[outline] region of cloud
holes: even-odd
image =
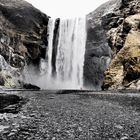
[[[43,12],[52,17],[68,18],[75,17],[80,17],[85,15],[93,11],[99,6],[105,2],[109,0],[96,0],[98,1],[92,0],[25,0],[27,1],[34,5],[35,7],[39,9]]]

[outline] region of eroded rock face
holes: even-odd
[[[111,0],[103,5],[93,12],[87,15],[87,31],[88,29],[87,43],[86,48],[87,46],[85,65],[85,81],[89,83],[93,86],[99,88],[100,88],[103,83],[102,89],[110,89],[129,88],[138,89],[140,86],[138,85],[140,77],[139,70],[139,58],[140,52],[139,48],[140,44],[139,40],[140,24],[140,0]],[[110,60],[112,60],[111,64],[110,64]],[[106,71],[107,67],[109,70]],[[105,79],[104,76],[104,71],[105,73]],[[108,68],[109,64],[111,66]],[[102,82],[104,78],[104,82]]]
[[[6,61],[9,57],[8,58],[10,52],[11,54],[15,55],[11,58],[16,59],[17,59],[18,56],[20,60],[20,61],[24,61],[19,57],[21,56],[26,57],[24,56],[28,56],[25,58],[32,60],[38,59],[41,55],[42,47],[43,45],[47,45],[47,41],[46,37],[47,31],[48,18],[47,16],[36,9],[30,4],[24,1],[20,0],[0,0],[0,39],[1,53],[6,56],[5,57]],[[13,64],[17,65],[16,64],[16,60],[13,60]],[[7,53],[3,52],[7,50]]]
[[[35,8],[30,4],[23,0],[0,0],[0,55],[3,56],[6,61],[10,66],[19,70],[20,71],[22,71],[25,65],[25,63],[31,63],[37,65],[40,60],[40,59],[45,57],[45,46],[47,46],[47,26],[49,17],[44,14]],[[1,81],[2,85],[3,85],[2,79]]]
[[[124,47],[118,52],[116,56],[113,60],[109,68],[106,72],[106,78],[105,76],[104,86],[108,88],[108,87],[112,89],[116,89],[120,88],[129,87],[132,83],[138,81],[140,77],[140,39],[139,41],[140,36],[140,32],[138,31],[131,31],[128,35],[125,41]],[[120,69],[122,74],[120,76]],[[115,79],[115,77],[118,77],[118,79]],[[135,87],[136,89],[138,88],[136,87]]]
[[[106,3],[99,7],[98,9],[91,13],[87,15],[87,38],[86,47],[85,62],[84,71],[85,83],[86,87],[98,89],[101,89],[101,87],[104,77],[104,73],[106,70],[109,64],[112,57],[112,51],[110,46],[109,45],[107,37],[107,33],[109,29],[108,28],[112,25],[107,24],[112,20],[112,16],[114,16],[114,9],[117,7],[119,7],[120,3],[115,0],[114,0]],[[113,23],[112,24],[116,22],[117,19],[113,19]]]
[[[4,57],[0,55],[0,86],[4,86],[6,88],[13,88],[20,87],[20,84],[18,83],[18,79],[20,79],[20,70],[17,68],[13,68],[15,67],[10,66],[10,64],[9,64],[5,61]]]
[[[118,11],[120,13],[121,13],[122,22],[118,27],[112,28],[107,32],[108,39],[111,49],[112,47],[113,53],[113,59],[109,68],[108,69],[105,73],[105,78],[103,86],[104,89],[136,89],[140,89],[140,62],[140,1],[138,0],[128,0],[126,5],[122,4]]]

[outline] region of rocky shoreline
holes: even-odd
[[[89,94],[80,92],[79,94],[74,92],[67,94],[56,94],[55,91],[35,91],[37,92],[24,91],[26,92],[14,93],[13,94],[29,99],[22,107],[18,113],[18,114],[7,113],[1,114],[0,112],[0,139],[16,140],[25,139],[55,139],[59,140],[66,139],[70,140],[73,139],[96,139],[100,140],[107,139],[118,139],[122,140],[127,139],[134,140],[140,138],[139,134],[140,130],[140,108],[139,104],[140,102],[140,98],[139,94],[130,94],[132,93],[122,95],[117,93],[113,94],[114,93],[93,93]]]
[[[89,13],[86,18],[87,20],[87,35],[86,48],[84,70],[84,83],[86,87],[90,89],[101,90],[129,89],[140,90],[140,67],[139,63],[140,57],[139,39],[140,33],[140,29],[139,25],[140,21],[140,4],[139,0],[112,0],[102,5],[93,12]],[[47,36],[48,38],[48,32],[47,32],[49,17],[25,1],[13,0],[0,0],[0,66],[0,85],[10,89],[11,88],[23,88],[23,82],[26,83],[25,78],[29,75],[27,67],[31,66],[31,68],[35,69],[36,73],[39,73],[39,64],[41,59],[44,58],[48,43]],[[59,22],[60,19],[56,19],[56,30],[58,30]],[[54,45],[57,41],[57,38],[56,41],[54,39]],[[32,84],[30,80],[29,84]]]

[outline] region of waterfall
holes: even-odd
[[[60,83],[67,82],[68,82],[69,86],[73,88],[82,88],[83,86],[83,67],[84,63],[85,45],[86,38],[85,25],[85,21],[86,20],[78,18],[80,19],[68,20],[61,20],[60,23],[59,38],[57,56],[56,65],[56,69],[57,79],[62,82]]]
[[[84,57],[85,53],[86,35],[86,19],[84,18],[77,18],[73,19],[64,19],[60,20],[58,28],[58,35],[56,39],[55,25],[56,27],[56,20],[52,19],[49,20],[48,29],[48,46],[46,52],[46,59],[41,61],[41,71],[43,71],[42,77],[41,77],[40,81],[42,81],[40,86],[44,89],[79,89],[83,88],[83,77]],[[57,44],[56,42],[54,43],[57,39]],[[43,72],[46,71],[46,73]]]
[[[46,52],[47,56],[46,54],[47,66],[47,80],[50,80],[52,76],[52,57],[53,43],[54,32],[55,24],[55,19],[51,19],[53,20],[49,20],[48,27],[48,35],[49,33],[48,40],[48,48],[45,50],[47,50]]]

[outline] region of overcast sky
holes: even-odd
[[[27,1],[34,5],[35,7],[39,9],[43,12],[52,17],[57,18],[55,17],[66,18],[79,17],[80,15],[80,17],[89,13],[90,12],[91,12],[97,8],[99,6],[105,2],[109,0],[25,0]]]

